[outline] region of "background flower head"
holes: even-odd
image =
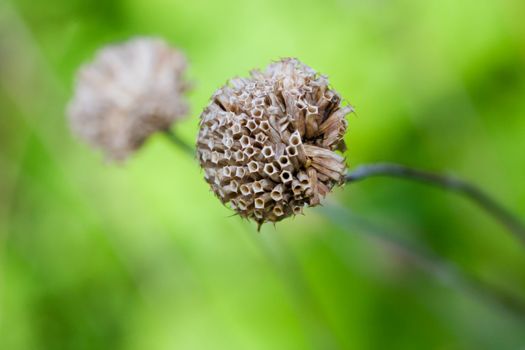
[[[93,61],[85,65],[79,70],[76,81],[74,96],[68,107],[68,112],[72,130],[93,146],[102,150],[110,160],[123,160],[140,147],[152,133],[168,129],[176,121],[186,116],[189,108],[184,96],[189,86],[184,78],[187,62],[183,52],[171,47],[161,39],[153,38],[135,38],[126,42],[105,47],[100,50]]]

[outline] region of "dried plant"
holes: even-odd
[[[266,222],[276,222],[290,216],[302,213],[304,206],[315,206],[334,186],[345,183],[349,184],[378,176],[396,177],[425,183],[455,192],[473,201],[503,225],[525,245],[525,227],[522,220],[477,187],[452,176],[433,173],[391,163],[384,163],[363,165],[351,172],[346,171],[345,159],[334,151],[345,151],[346,147],[343,138],[347,128],[346,115],[353,111],[352,106],[342,105],[340,95],[328,86],[328,79],[295,59],[287,58],[271,64],[264,71],[254,70],[249,78],[234,78],[214,94],[208,106],[202,113],[197,144],[198,159],[205,172],[205,178],[214,192],[224,204],[228,204],[242,217],[255,220],[260,226]],[[104,150],[109,159],[121,160],[140,147],[151,133],[162,130],[168,131],[172,123],[186,114],[188,108],[182,94],[189,88],[183,77],[186,65],[185,56],[159,39],[142,38],[102,49],[93,62],[85,66],[78,75],[75,96],[69,107],[69,116],[73,130],[93,145]],[[375,224],[351,217],[351,213],[326,207],[324,212],[336,223],[356,224],[395,249],[400,256],[406,257],[439,278],[444,277],[469,291],[476,289],[512,311],[524,312],[525,306],[522,301],[502,291],[466,278],[424,251],[382,236]],[[173,132],[165,133],[175,145],[193,155],[193,150]]]
[[[105,47],[98,52],[93,62],[88,63],[78,72],[74,96],[68,107],[68,112],[72,130],[93,146],[102,149],[110,160],[123,160],[140,147],[152,133],[169,129],[173,122],[184,117],[188,111],[188,106],[183,95],[188,89],[188,84],[183,77],[186,67],[186,58],[180,51],[171,47],[161,39],[151,38],[136,38],[124,43]]]
[[[271,64],[263,71],[253,70],[249,78],[233,78],[213,95],[210,103],[202,113],[197,144],[197,155],[205,173],[205,178],[214,192],[224,204],[228,203],[242,217],[253,219],[260,225],[265,222],[275,222],[302,212],[304,206],[315,206],[334,186],[343,182],[346,167],[344,158],[334,151],[344,151],[346,147],[343,139],[347,126],[345,116],[353,111],[351,106],[342,106],[340,94],[330,88],[326,77],[318,74],[311,68],[292,58],[286,58]]]

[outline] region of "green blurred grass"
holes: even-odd
[[[450,170],[477,183],[518,213],[525,214],[525,157],[525,22],[521,21],[525,6],[521,1],[416,1],[412,0],[336,1],[169,1],[165,0],[71,1],[4,0],[0,5],[0,202],[1,270],[0,349],[338,349],[514,349],[525,346],[524,321],[483,300],[441,283],[357,231],[345,231],[311,208],[306,215],[257,232],[254,226],[235,219],[210,193],[196,165],[160,135],[153,137],[132,160],[122,167],[103,164],[102,157],[69,135],[63,109],[71,94],[74,71],[101,45],[139,34],[159,35],[185,50],[192,63],[189,76],[198,83],[191,97],[193,116],[179,126],[181,135],[192,143],[197,129],[197,117],[213,91],[233,75],[242,75],[279,57],[294,56],[329,76],[334,87],[355,106],[358,114],[350,118],[348,159],[351,165],[380,160],[397,161],[430,169]],[[391,234],[432,250],[483,281],[525,299],[525,260],[522,249],[496,224],[462,199],[414,184],[379,179],[337,191],[330,199],[343,203],[354,212],[390,230]]]

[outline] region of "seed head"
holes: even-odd
[[[228,203],[240,216],[255,220],[260,225],[266,222],[276,222],[292,215],[301,214],[304,206],[315,206],[337,184],[342,183],[346,167],[344,158],[333,151],[346,149],[343,139],[347,125],[345,118],[352,110],[352,106],[341,106],[341,96],[328,86],[327,78],[318,74],[314,70],[295,59],[287,58],[270,64],[264,71],[256,70],[252,71],[249,78],[234,78],[216,92],[202,114],[197,144],[197,154],[207,180],[213,191],[224,204]]]
[[[151,38],[136,38],[120,44],[107,46],[98,51],[94,60],[81,68],[77,76],[74,96],[68,107],[68,114],[72,130],[93,146],[102,149],[108,158],[114,160],[123,160],[140,147],[152,133],[169,129],[173,122],[187,115],[188,107],[183,95],[188,89],[188,84],[183,77],[186,67],[186,58],[179,50],[172,48],[161,39]]]

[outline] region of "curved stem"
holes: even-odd
[[[373,240],[386,248],[398,258],[403,258],[412,263],[416,267],[428,273],[444,285],[453,287],[468,294],[476,295],[501,307],[510,313],[519,317],[522,321],[525,320],[525,302],[520,298],[507,291],[487,283],[469,274],[454,264],[438,256],[433,252],[421,246],[418,246],[400,238],[401,234],[390,228],[386,229],[374,222],[354,213],[348,209],[336,204],[329,204],[318,209],[333,223],[348,233],[356,233]]]
[[[378,230],[358,217],[352,217],[350,221],[359,227],[363,228],[367,234],[377,239],[384,244],[391,247],[396,254],[407,258],[414,262],[423,269],[429,272],[442,281],[456,284],[458,288],[480,293],[522,317],[525,313],[525,304],[513,296],[484,284],[473,277],[465,276],[450,264],[442,263],[436,258],[421,250],[382,234],[377,234]],[[481,206],[511,229],[525,244],[525,230],[519,220],[489,197],[472,185],[453,177],[431,173],[410,168],[397,164],[382,163],[361,166],[346,175],[345,179],[347,183],[359,181],[376,176],[385,176],[405,178],[427,183],[455,191],[466,195]],[[194,149],[171,130],[167,130],[165,133],[175,146],[180,147],[185,153],[194,156]],[[343,217],[349,218],[349,214],[341,215],[325,207],[319,209],[337,222]]]
[[[390,163],[379,163],[360,166],[355,170],[348,173],[345,177],[345,182],[350,183],[364,180],[368,178],[382,176],[395,177],[412,180],[443,188],[457,193],[466,197],[475,203],[503,225],[518,239],[525,245],[525,227],[522,221],[516,216],[499,203],[477,187],[467,182],[452,176],[439,174],[411,168],[403,165]]]
[[[172,142],[183,151],[192,157],[196,156],[195,155],[195,151],[193,147],[188,144],[177,135],[173,130],[169,129],[164,131],[165,134],[171,142]]]

